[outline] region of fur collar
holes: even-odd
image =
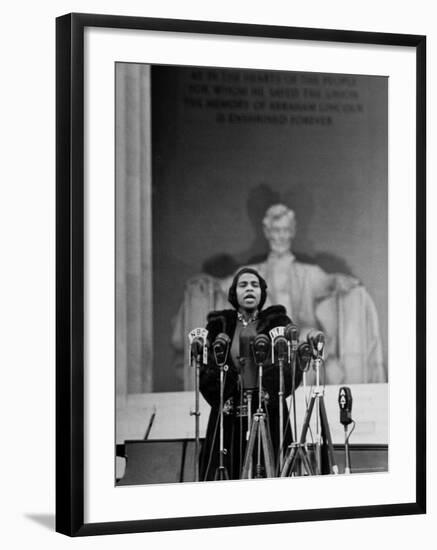
[[[235,331],[237,320],[237,311],[234,309],[228,309],[224,310],[211,312],[208,316],[208,323],[207,327],[210,339],[214,340],[217,335],[222,331],[232,337]],[[258,333],[265,333],[275,326],[281,325],[285,325],[290,322],[286,314],[285,308],[281,305],[273,305],[259,312],[256,328]]]

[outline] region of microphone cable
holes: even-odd
[[[349,439],[353,432],[356,426],[356,423],[353,419],[351,423],[353,424],[352,428],[347,435],[346,439],[346,443],[349,444]]]

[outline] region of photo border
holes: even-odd
[[[56,28],[56,258],[56,531],[72,536],[77,536],[280,523],[417,514],[426,513],[426,231],[426,40],[425,36],[243,24],[87,14],[69,14],[56,19]],[[416,501],[385,505],[201,516],[93,523],[84,523],[84,299],[86,292],[84,284],[84,144],[84,32],[85,27],[97,27],[221,35],[384,45],[415,48],[416,56],[416,364]]]

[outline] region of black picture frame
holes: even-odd
[[[57,230],[56,249],[56,343],[56,531],[71,536],[77,536],[249,525],[417,514],[426,513],[426,335],[426,200],[425,189],[426,167],[426,36],[274,26],[87,14],[67,14],[56,20],[56,182],[56,226]],[[414,502],[372,506],[235,514],[212,516],[181,517],[100,523],[84,523],[84,235],[84,31],[85,27],[167,31],[185,33],[307,40],[315,41],[385,45],[412,48],[416,51],[416,249],[417,253],[416,274],[416,412],[416,498]]]

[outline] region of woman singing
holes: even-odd
[[[263,334],[269,337],[269,332],[272,328],[285,326],[291,322],[283,306],[277,305],[262,309],[267,297],[267,286],[265,281],[253,268],[243,268],[235,276],[229,290],[228,299],[234,309],[211,312],[208,316],[207,330],[209,347],[208,362],[200,371],[200,391],[211,407],[206,436],[202,449],[200,460],[200,480],[215,480],[219,459],[220,389],[219,377],[219,368],[216,363],[212,349],[216,337],[223,332],[231,339],[224,384],[224,465],[230,479],[241,479],[247,441],[247,436],[251,421],[247,413],[254,413],[258,407],[258,367],[255,363],[251,346],[256,335]],[[265,413],[270,432],[275,463],[279,452],[279,368],[277,364],[272,364],[272,355],[270,351],[264,363],[262,381],[262,408]],[[284,431],[283,451],[291,441],[288,411],[284,401],[283,409]],[[292,386],[291,368],[287,365],[283,368],[284,378],[284,398],[290,394]],[[295,369],[295,388],[299,385],[302,375],[300,369]],[[253,477],[265,477],[259,469],[254,472]]]

